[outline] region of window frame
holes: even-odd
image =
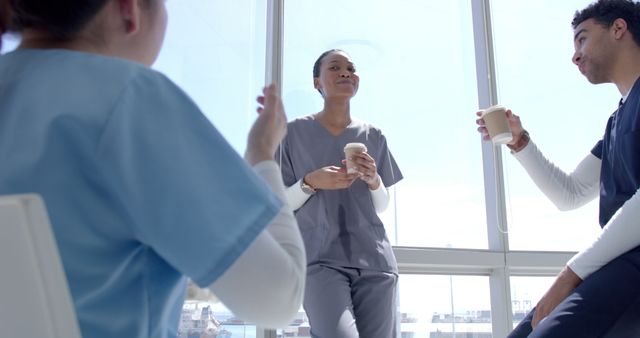
[[[510,276],[555,276],[575,253],[570,251],[511,251],[508,244],[505,190],[502,155],[502,148],[489,142],[481,142],[483,164],[488,240],[489,250],[475,249],[441,248],[393,246],[398,264],[400,274],[476,275],[489,276],[492,320],[492,335],[496,337],[506,336],[513,328],[512,302],[510,288]],[[471,0],[478,94],[478,107],[486,107],[497,103],[497,89],[491,18],[490,0]],[[284,13],[284,0],[268,0],[267,9],[267,55],[265,56],[267,81],[282,84],[282,68]],[[276,338],[276,330],[257,327],[257,338]]]

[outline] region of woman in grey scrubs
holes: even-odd
[[[320,112],[291,121],[288,125],[288,132],[276,157],[281,164],[287,199],[294,210],[306,247],[308,266],[304,306],[310,321],[312,337],[327,338],[355,337],[378,338],[395,337],[396,290],[398,277],[397,264],[383,225],[376,213],[384,211],[390,201],[387,188],[402,179],[402,174],[387,147],[386,139],[380,130],[365,122],[352,118],[350,110],[350,100],[358,92],[359,78],[351,58],[342,50],[329,50],[319,57],[313,68],[314,86],[324,98],[324,107]],[[351,159],[357,164],[358,172],[348,174],[344,166],[344,146],[353,142],[364,143],[368,151],[356,155]]]

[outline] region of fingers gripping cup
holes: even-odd
[[[488,132],[491,139],[494,144],[506,144],[512,140],[512,134],[506,116],[506,107],[499,105],[495,105],[484,110],[481,116],[485,123]]]
[[[357,165],[353,161],[353,156],[358,153],[362,153],[367,152],[367,147],[362,143],[347,143],[344,148],[346,163],[347,173],[349,174],[358,172]]]

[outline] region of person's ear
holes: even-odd
[[[612,24],[612,30],[615,39],[619,39],[627,32],[628,28],[627,24],[625,20],[621,18],[617,18]]]
[[[319,78],[314,78],[313,83],[314,81],[314,88],[322,92],[320,84],[320,82]]]
[[[120,13],[123,20],[126,33],[134,33],[138,31],[140,24],[140,6],[139,1],[143,0],[117,0],[119,4]]]

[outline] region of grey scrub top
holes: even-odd
[[[370,191],[365,182],[358,179],[348,189],[330,190],[320,190],[306,201],[295,213],[306,247],[308,265],[321,264],[367,269],[397,273],[397,264],[383,225],[374,208]],[[276,161],[280,162],[285,186],[292,186],[308,173],[326,166],[343,166],[341,162],[344,158],[344,146],[351,142],[360,142],[365,144],[369,153],[376,162],[378,172],[385,186],[390,187],[403,177],[393,157],[388,149],[386,139],[380,130],[367,123],[353,119],[351,124],[340,134],[335,136],[310,115],[289,122],[286,136],[279,151],[275,153]]]

